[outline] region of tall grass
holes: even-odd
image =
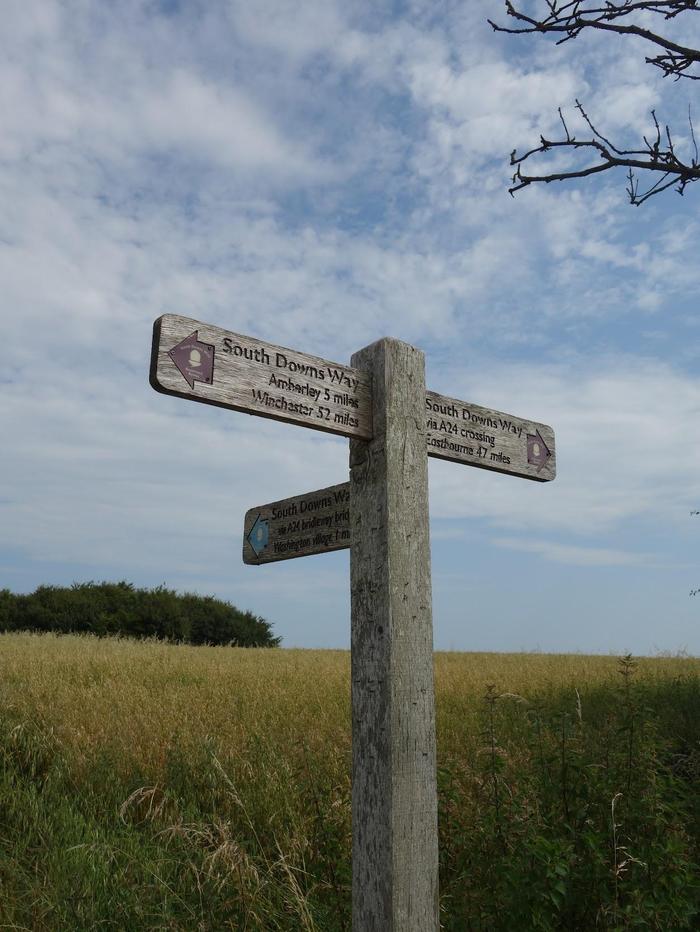
[[[0,929],[157,929],[350,930],[350,759],[349,656],[346,652],[201,648],[75,636],[0,635]],[[640,660],[564,655],[437,654],[435,659],[438,730],[442,919],[446,930],[694,929],[700,925],[700,894],[697,877],[700,841],[700,662],[687,658]]]

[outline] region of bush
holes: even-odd
[[[130,583],[122,581],[115,583],[77,583],[70,587],[40,586],[30,595],[15,595],[6,589],[0,590],[0,631],[25,630],[64,633],[86,632],[98,635],[122,635],[138,638],[155,637],[159,639],[197,644],[223,645],[232,644],[249,647],[278,646],[280,639],[272,635],[270,624],[248,611],[243,612],[227,602],[211,597],[188,593],[181,595],[162,586],[152,589],[137,589]]]
[[[0,632],[5,631],[14,630],[15,622],[16,602],[16,598],[7,588],[0,590]]]

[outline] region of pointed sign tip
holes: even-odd
[[[213,380],[215,347],[198,339],[199,330],[195,331],[169,350],[167,354],[193,391],[195,381],[212,384]]]
[[[261,514],[258,514],[254,523],[246,539],[258,558],[267,547],[269,542],[269,522],[262,518]]]
[[[527,462],[538,467],[536,472],[540,472],[552,455],[538,428],[537,428],[534,434],[527,434]]]

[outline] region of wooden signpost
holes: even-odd
[[[243,563],[255,565],[350,548],[350,483],[344,483],[313,492],[252,508],[245,514],[243,538]]]
[[[167,314],[155,321],[150,379],[152,387],[161,392],[332,433],[369,439],[372,435],[370,386],[367,374],[320,358],[264,342],[184,317]]]
[[[426,396],[427,437],[428,455],[537,481],[551,481],[555,476],[555,447],[554,432],[549,426],[437,394],[429,391]]]
[[[351,557],[352,800],[353,838],[353,932],[435,932],[438,928],[438,864],[432,612],[428,506],[427,455],[538,481],[552,481],[556,472],[554,434],[551,427],[426,391],[423,352],[400,341],[385,338],[353,355],[350,368],[240,335],[184,317],[166,314],[154,323],[150,383],[161,392],[350,437],[350,482],[249,509],[244,520],[243,558],[245,563],[260,564],[350,547]]]
[[[372,438],[372,405],[369,373],[261,341],[177,315],[164,315],[155,322],[150,375],[151,384],[156,391],[349,437]],[[427,455],[538,481],[549,481],[555,477],[555,455],[554,434],[549,426],[430,392],[425,393]]]

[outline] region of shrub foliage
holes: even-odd
[[[277,646],[281,639],[273,636],[270,623],[248,611],[242,611],[229,603],[212,597],[188,593],[181,595],[162,586],[152,589],[138,589],[128,582],[77,583],[70,587],[40,586],[32,593],[24,595],[13,594],[7,589],[0,590],[0,632],[25,630],[39,632],[72,633],[89,633],[99,635],[119,635],[140,638],[154,637],[159,639],[193,644],[228,645],[247,647]]]

